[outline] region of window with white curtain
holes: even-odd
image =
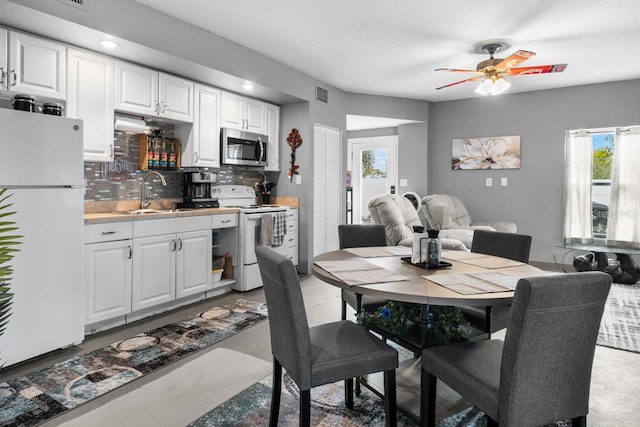
[[[640,169],[637,165],[640,154],[640,126],[620,128],[567,130],[565,137],[565,209],[563,241],[567,244],[578,243],[587,244],[596,243],[616,247],[640,248],[640,222],[637,217],[640,213]]]

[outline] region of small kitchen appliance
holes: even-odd
[[[217,174],[203,171],[185,172],[184,176],[183,197],[183,202],[178,204],[178,208],[213,208],[218,207],[217,199],[212,194],[212,186],[217,182]]]

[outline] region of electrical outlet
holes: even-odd
[[[492,186],[492,178],[486,178],[486,186],[488,187]]]
[[[508,186],[508,181],[507,177],[502,177],[501,180],[501,186]]]
[[[400,179],[399,186],[402,187],[407,187],[408,185],[408,180],[406,179]]]

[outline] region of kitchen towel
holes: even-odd
[[[276,212],[273,225],[273,240],[271,244],[274,246],[278,246],[283,244],[285,235],[287,231],[286,212]]]
[[[270,245],[274,238],[274,218],[272,214],[266,213],[261,216],[260,231],[260,245]]]

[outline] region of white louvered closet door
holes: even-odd
[[[340,130],[328,128],[314,124],[314,183],[313,206],[314,210],[313,225],[313,256],[339,249],[338,232],[338,226],[340,222],[341,168],[341,145]]]

